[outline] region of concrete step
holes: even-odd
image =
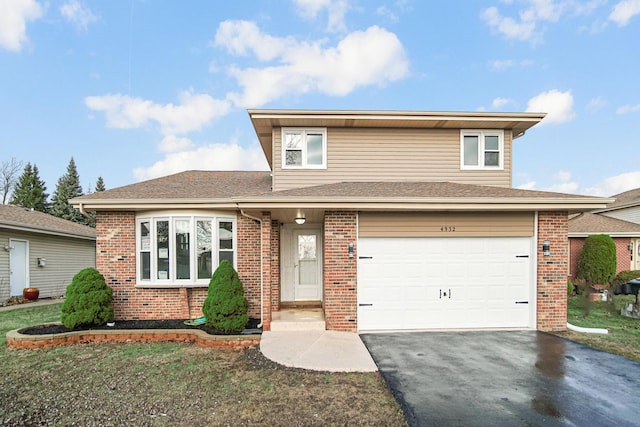
[[[271,331],[317,331],[326,329],[323,310],[320,308],[296,308],[294,309],[289,309],[281,310],[272,314]]]

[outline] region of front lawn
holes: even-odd
[[[60,304],[48,306],[23,308],[0,313],[0,425],[138,425],[142,426],[245,425],[295,426],[318,425],[362,425],[399,426],[406,425],[401,409],[377,373],[322,373],[285,368],[265,359],[257,348],[240,351],[203,349],[191,344],[159,343],[104,344],[86,344],[42,350],[16,350],[7,348],[5,334],[11,329],[60,320]]]
[[[563,332],[558,335],[584,344],[640,362],[640,320],[626,317],[620,315],[620,308],[635,301],[635,296],[614,296],[615,308],[604,302],[596,302],[588,303],[582,296],[569,297],[568,306],[568,322],[576,326],[598,328],[606,328],[610,331],[608,335],[578,333],[571,331]]]

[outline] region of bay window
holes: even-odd
[[[154,285],[178,286],[201,285],[208,285],[213,272],[221,260],[227,260],[235,266],[235,219],[214,216],[178,215],[167,215],[163,216],[139,216],[136,221],[137,255],[137,286]]]

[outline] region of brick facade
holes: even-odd
[[[136,257],[135,212],[97,212],[96,221],[96,267],[104,276],[107,283],[113,290],[113,301],[116,320],[135,319],[147,320],[156,319],[181,319],[202,317],[202,306],[207,294],[208,287],[174,288],[136,288]],[[237,225],[238,242],[237,246],[238,272],[245,288],[245,295],[249,301],[249,316],[255,318],[260,317],[260,246],[259,242],[260,226],[250,219],[238,216]]]
[[[357,212],[326,211],[324,218],[324,247],[323,251],[324,261],[324,308],[326,329],[331,330],[357,332],[357,246]],[[351,259],[348,255],[348,243],[354,243],[354,253]]]
[[[567,283],[568,261],[568,212],[540,212],[538,218],[538,230],[537,253],[538,260],[537,273],[537,329],[544,331],[560,331],[566,329],[567,317]],[[544,256],[542,250],[544,240],[549,240],[551,252],[550,256]]]

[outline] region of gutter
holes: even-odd
[[[262,260],[263,250],[262,227],[262,219],[256,217],[246,213],[244,210],[240,209],[241,215],[247,218],[257,221],[260,225],[260,314],[260,322],[257,328],[261,328],[263,324],[264,308],[264,296],[263,265]]]
[[[78,206],[79,212],[85,217],[94,222],[96,221],[96,218],[90,214],[86,211],[83,204],[79,202]]]

